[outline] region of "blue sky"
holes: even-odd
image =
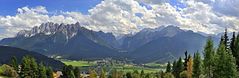
[[[87,14],[88,13],[88,9],[92,8],[93,7],[101,2],[101,0],[0,0],[0,15],[14,15],[16,14],[16,10],[19,8],[27,6],[30,7],[43,6],[48,8],[46,9],[50,12],[61,11],[71,11],[80,12],[84,14]]]
[[[88,10],[92,8],[101,2],[103,0],[0,0],[0,15],[4,16],[5,15],[15,15],[18,8],[25,7],[25,6],[30,7],[42,6],[46,7],[49,12],[55,12],[64,11],[68,11],[81,12],[83,14],[88,14]],[[177,6],[182,8],[185,7],[182,3],[181,5],[177,0],[170,0],[170,2],[169,3],[174,6]],[[142,2],[141,2],[141,4],[147,4]],[[149,9],[151,7],[145,6]]]

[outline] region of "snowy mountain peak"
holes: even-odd
[[[20,31],[17,35],[17,37],[31,37],[37,34],[53,35],[54,34],[57,32],[61,32],[65,34],[68,37],[73,37],[78,31],[79,30],[83,29],[83,27],[81,27],[80,23],[76,22],[78,23],[72,24],[60,24],[49,22],[48,23],[44,23],[39,26],[34,27],[30,30],[24,30]]]

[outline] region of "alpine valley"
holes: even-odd
[[[128,34],[123,36],[119,38],[115,36],[111,33],[107,33],[100,31],[93,31],[88,29],[84,27],[79,23],[71,24],[60,24],[49,22],[35,27],[30,30],[23,30],[19,32],[15,37],[2,39],[0,42],[1,45],[15,47],[31,51],[34,51],[47,56],[59,56],[64,59],[79,60],[84,59],[86,60],[107,58],[120,59],[126,59],[131,60],[135,63],[163,62],[167,62],[167,61],[176,59],[181,56],[183,56],[184,52],[187,51],[191,54],[202,50],[207,40],[207,36],[191,31],[183,30],[176,26],[160,26],[159,28],[151,29],[144,29],[137,33],[133,34]],[[220,40],[216,37],[213,37],[214,40]]]

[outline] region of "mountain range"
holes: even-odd
[[[112,33],[107,33],[100,31],[96,31],[90,30],[84,27],[79,23],[71,24],[59,24],[48,22],[35,27],[30,30],[23,30],[18,33],[15,37],[2,39],[0,42],[1,45],[4,45],[16,47],[32,51],[38,52],[44,55],[51,56],[55,55],[63,58],[76,60],[83,59],[90,59],[113,58],[118,59],[122,58],[126,58],[131,60],[136,63],[161,62],[165,62],[169,60],[175,59],[181,56],[186,51],[192,54],[197,51],[201,51],[204,45],[207,38],[206,36],[194,32],[189,30],[190,31],[183,30],[176,26],[160,26],[159,28],[151,29],[144,29],[137,33],[132,35],[125,35],[119,39],[115,37]]]

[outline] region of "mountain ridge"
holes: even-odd
[[[65,58],[70,59],[87,59],[110,58],[129,58],[136,59],[133,61],[140,62],[138,59],[144,57],[148,57],[144,55],[149,55],[155,54],[154,58],[149,58],[149,60],[142,60],[142,62],[148,62],[164,58],[161,54],[173,54],[169,56],[176,57],[180,56],[177,54],[188,50],[192,53],[199,49],[201,49],[203,44],[207,37],[197,33],[190,31],[183,30],[176,26],[171,25],[169,26],[162,26],[158,28],[152,29],[145,29],[133,35],[128,35],[124,36],[120,39],[118,39],[111,33],[107,33],[100,31],[96,31],[90,30],[82,26],[78,23],[72,24],[57,24],[49,22],[50,23],[45,23],[40,25],[39,27],[35,27],[28,31],[24,30],[18,33],[16,37],[12,38],[6,38],[0,41],[0,45],[7,45],[20,48],[38,52],[42,54],[50,56],[53,55],[59,55]],[[196,48],[188,47],[179,47],[183,49],[175,48],[176,43],[181,43],[186,44],[185,46],[191,45],[196,45]],[[172,48],[179,50],[179,53],[175,52],[169,53],[170,49],[164,48],[163,49],[163,45]],[[192,43],[187,42],[184,40],[192,40]],[[155,49],[152,53],[146,51],[152,50]],[[156,56],[161,57],[163,58],[156,58]],[[185,37],[186,39],[182,38]],[[164,57],[167,58],[169,57]],[[171,59],[166,59],[169,60]]]

